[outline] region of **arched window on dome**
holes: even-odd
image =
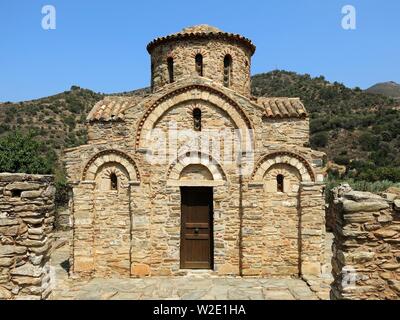
[[[195,57],[195,65],[196,71],[199,76],[203,76],[203,56],[201,54],[197,54]]]
[[[276,180],[277,178],[277,192],[284,192],[284,176],[282,174],[278,174]]]
[[[195,108],[193,111],[194,131],[201,131],[201,118],[202,114],[200,109],[199,108]]]
[[[172,57],[169,57],[167,60],[168,69],[169,83],[173,83],[174,81],[174,61]]]
[[[226,87],[230,87],[231,83],[232,69],[232,58],[229,54],[225,56],[224,61],[224,86]]]

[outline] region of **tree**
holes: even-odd
[[[380,141],[380,136],[376,135],[373,134],[369,132],[364,132],[359,138],[359,144],[361,145],[361,149],[364,151],[373,151],[378,149]]]
[[[23,134],[18,131],[14,131],[5,136],[0,138],[0,172],[20,173],[39,174],[48,174],[52,172],[52,168],[56,159],[54,152],[47,150],[46,146],[37,139],[32,131],[27,134]]]
[[[328,142],[328,136],[327,132],[318,132],[311,137],[310,142],[312,147],[317,148],[319,147],[322,148],[326,146]]]

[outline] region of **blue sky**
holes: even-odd
[[[257,48],[252,67],[252,74],[271,71],[278,68],[316,76],[323,75],[329,80],[342,82],[348,86],[366,88],[377,82],[390,81],[400,82],[400,0],[263,0],[227,1],[209,0],[195,1],[171,0],[167,1],[81,0],[0,0],[0,101],[18,101],[46,96],[64,91],[75,85],[106,93],[126,91],[149,85],[150,65],[146,45],[155,37],[176,32],[186,26],[198,24],[210,24],[226,31],[242,34],[252,39]],[[352,4],[357,10],[357,30],[344,30],[341,26],[342,6]],[[41,26],[42,15],[41,10],[43,5],[55,5],[57,16],[57,30],[43,30]]]

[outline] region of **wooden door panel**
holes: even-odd
[[[181,188],[182,207],[181,243],[181,268],[200,269],[212,269],[213,260],[213,252],[212,225],[213,205],[212,188],[188,188]]]
[[[185,237],[186,240],[209,240],[209,235],[207,234],[186,234]],[[200,245],[201,245],[200,241],[199,244]]]
[[[209,225],[208,223],[186,223],[186,228],[193,229],[197,228],[206,229],[210,226]]]

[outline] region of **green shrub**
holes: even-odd
[[[319,132],[311,136],[310,141],[312,147],[315,148],[322,148],[326,146],[328,142],[328,133],[326,132]]]
[[[70,189],[67,182],[66,173],[65,168],[61,166],[57,166],[55,169],[55,188],[56,186],[55,202],[57,207],[65,207],[68,205],[69,197],[69,193]]]
[[[350,162],[350,160],[347,156],[341,155],[334,157],[334,159],[333,159],[336,164],[341,165],[348,166]]]
[[[65,123],[69,128],[69,130],[73,130],[75,128],[76,124],[75,117],[74,117],[70,115],[68,116],[63,119]]]
[[[400,168],[388,167],[377,167],[379,168],[372,169],[368,169],[359,173],[358,178],[360,180],[364,180],[374,182],[384,180],[390,181],[394,183],[400,181]]]
[[[32,132],[25,135],[17,131],[9,133],[5,136],[0,138],[0,172],[20,173],[41,174],[46,174],[51,173],[56,157],[53,151],[48,150],[45,144],[39,141]]]
[[[364,132],[359,138],[359,143],[363,151],[373,151],[377,149],[379,145],[380,141],[380,136],[376,135],[373,134],[369,132]]]

